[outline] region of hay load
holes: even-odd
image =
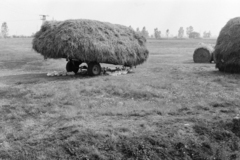
[[[240,17],[236,17],[228,21],[226,25],[224,26],[220,32],[219,36],[216,43],[214,54],[216,61],[216,68],[218,68],[220,72],[221,71],[233,73],[240,73]]]
[[[213,60],[213,53],[214,49],[211,45],[207,45],[205,44],[195,49],[193,56],[193,61],[196,63],[211,63]]]
[[[55,21],[51,22],[47,22],[43,24],[40,30],[35,35],[32,44],[35,51],[48,58],[62,58],[75,59],[88,63],[92,62],[101,63],[105,63],[117,65],[131,66],[135,66],[141,64],[147,60],[149,52],[146,47],[146,39],[140,34],[136,32],[131,28],[120,25],[90,20],[79,19],[77,20]]]

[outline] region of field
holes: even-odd
[[[193,63],[193,52],[200,42],[214,44],[216,40],[148,40],[147,46],[151,54],[147,62],[137,67],[132,74],[116,76],[105,76],[91,77],[79,74],[74,76],[49,77],[45,74],[54,71],[65,71],[66,60],[62,59],[58,60],[49,59],[46,61],[31,49],[31,39],[0,39],[0,159],[20,160],[71,159],[94,160],[119,160],[123,159],[154,160],[162,159],[167,160],[234,160],[240,159],[240,126],[233,119],[240,111],[240,75],[222,73],[218,71],[213,63],[205,64],[199,64]]]

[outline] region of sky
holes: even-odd
[[[176,36],[180,27],[184,27],[185,33],[188,26],[193,26],[194,31],[202,33],[205,31],[210,31],[213,36],[217,37],[221,29],[229,19],[240,16],[240,0],[0,0],[0,24],[6,21],[9,29],[9,35],[31,35],[39,30],[42,23],[40,15],[48,15],[46,20],[58,20],[60,21],[68,19],[90,19],[95,20],[128,26],[130,26],[135,29],[140,27],[140,31],[145,26],[150,35],[153,34],[155,28],[161,31],[163,37],[169,28],[170,36]]]

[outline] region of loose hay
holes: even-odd
[[[211,63],[213,60],[213,52],[214,50],[212,46],[210,45],[202,45],[202,46],[195,49],[193,56],[193,61],[196,63]]]
[[[131,66],[135,66],[141,64],[147,60],[149,53],[146,47],[146,40],[143,35],[134,31],[133,29],[120,25],[90,20],[79,19],[77,20],[55,21],[51,22],[47,22],[43,24],[40,30],[35,35],[32,43],[33,45],[33,49],[37,52],[48,58],[66,58],[77,59],[87,63],[94,61],[100,63],[105,63],[119,65]]]
[[[60,72],[55,71],[47,73],[47,76],[64,76],[75,75],[75,73],[71,72]]]
[[[221,71],[233,73],[240,73],[240,17],[236,17],[228,21],[226,25],[224,26],[220,32],[215,48],[215,52],[214,52],[216,60],[216,68],[217,68]]]
[[[101,72],[102,70],[101,75],[108,75],[113,76],[124,75],[128,74],[133,73],[133,72],[132,68],[128,68],[124,67],[120,68],[116,67],[117,68],[113,69],[107,67],[103,67],[101,70]],[[55,71],[47,73],[47,76],[52,76],[50,77],[57,76],[72,76],[77,75],[73,72],[60,72]],[[83,75],[86,75],[86,73],[85,69],[81,69],[80,67],[80,71],[79,73]]]

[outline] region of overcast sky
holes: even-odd
[[[145,26],[149,33],[153,34],[154,28],[158,28],[162,33],[162,35],[165,35],[166,30],[169,29],[171,35],[176,36],[179,28],[183,27],[185,31],[187,26],[193,26],[194,30],[202,34],[205,31],[211,31],[212,35],[218,35],[221,29],[229,19],[240,16],[240,0],[0,0],[0,24],[7,21],[10,35],[30,35],[40,29],[41,24],[40,15],[44,14],[48,15],[47,19],[50,20],[55,19],[55,20],[78,19],[90,19],[113,23],[116,24],[121,24],[127,26],[132,26],[135,30],[138,26],[141,30]]]

